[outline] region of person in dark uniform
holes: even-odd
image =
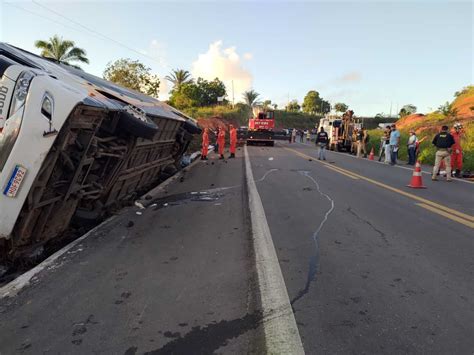
[[[318,160],[326,160],[325,154],[325,150],[327,147],[329,143],[329,137],[327,133],[328,132],[325,132],[323,127],[321,127],[320,131],[317,135],[316,140],[316,144],[319,148],[318,156]]]
[[[432,180],[437,182],[437,177],[441,162],[444,161],[446,168],[446,181],[452,181],[451,174],[451,158],[452,146],[456,143],[453,137],[448,131],[448,126],[442,126],[441,132],[436,135],[433,140],[432,143],[437,149],[435,156],[435,164],[433,170]]]

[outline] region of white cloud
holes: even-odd
[[[164,78],[166,77],[160,77],[159,97],[159,100],[165,101],[163,100],[168,100],[170,95],[169,94],[170,89],[171,91],[171,87],[169,81]]]
[[[167,48],[165,43],[159,42],[156,38],[150,41],[147,49],[143,49],[138,51],[146,56],[147,56],[146,60],[152,68],[158,67],[160,70],[168,70],[169,66],[166,59]]]
[[[250,60],[253,59],[253,54],[248,52],[243,54],[243,58],[246,60]]]
[[[223,41],[217,41],[210,44],[208,51],[203,54],[199,54],[197,60],[193,62],[191,71],[194,78],[202,77],[207,80],[211,80],[217,77],[224,82],[226,86],[229,100],[232,100],[232,81],[233,81],[235,101],[237,102],[241,100],[243,92],[252,88],[253,77],[251,73],[242,66],[242,62],[239,55],[234,47],[223,48]]]
[[[349,72],[351,73],[347,73],[341,77],[340,77],[338,81],[347,83],[350,82],[357,82],[361,80],[361,74],[358,72]]]

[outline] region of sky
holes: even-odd
[[[474,7],[472,1],[427,0],[373,1],[224,1],[72,1],[52,2],[36,0],[14,1],[0,0],[0,40],[36,53],[34,40],[47,39],[56,34],[75,41],[76,46],[86,49],[90,64],[81,66],[88,72],[101,76],[108,62],[121,58],[139,59],[162,78],[160,98],[166,99],[171,86],[164,78],[174,68],[189,70],[195,78],[212,79],[217,76],[226,83],[229,100],[242,101],[242,91],[253,89],[260,93],[260,99],[268,99],[282,107],[290,100],[302,101],[308,90],[315,90],[332,103],[345,102],[360,116],[394,113],[406,104],[414,104],[420,112],[428,112],[453,99],[453,93],[473,83],[474,63]]]

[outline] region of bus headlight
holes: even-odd
[[[24,106],[28,93],[29,87],[33,78],[37,75],[30,71],[25,71],[20,74],[17,80],[13,94],[13,96],[9,114],[9,117],[14,115],[20,108]]]

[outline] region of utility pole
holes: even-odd
[[[391,119],[392,115],[392,102],[391,100],[390,107],[390,111],[389,116]]]
[[[234,82],[232,79],[232,107],[233,109],[235,104],[234,99],[235,101],[234,94]]]

